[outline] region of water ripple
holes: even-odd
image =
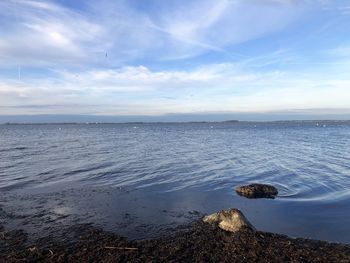
[[[8,189],[38,187],[48,184],[76,181],[96,186],[100,185],[116,187],[123,186],[131,186],[141,188],[157,186],[165,192],[194,187],[202,187],[206,189],[230,189],[239,184],[254,182],[270,183],[276,185],[280,193],[278,198],[282,201],[325,201],[350,198],[349,188],[350,184],[350,125],[328,125],[324,128],[311,124],[223,124],[139,124],[135,130],[132,125],[123,124],[115,125],[65,125],[59,130],[57,125],[33,126],[0,126],[0,189]]]

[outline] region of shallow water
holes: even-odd
[[[350,243],[350,124],[338,122],[284,123],[207,123],[163,124],[33,125],[0,125],[0,178],[1,200],[0,218],[7,227],[21,227],[33,232],[43,232],[52,225],[88,222],[98,224],[109,230],[115,231],[131,238],[151,237],[162,231],[179,224],[188,222],[204,214],[230,207],[240,208],[252,223],[260,230],[282,233],[297,237],[306,237]],[[249,200],[236,195],[233,190],[235,186],[252,182],[271,183],[279,188],[279,197],[273,200]]]

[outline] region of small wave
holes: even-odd
[[[12,147],[14,148],[0,149],[0,152],[6,152],[17,151],[21,151],[29,149],[28,147]]]
[[[104,169],[108,167],[112,166],[113,163],[109,162],[103,162],[99,164],[89,165],[91,166],[85,166],[81,168],[77,169],[73,169],[72,171],[67,172],[63,174],[63,177],[68,177],[73,176],[78,174],[91,173],[97,170]]]
[[[278,198],[282,198],[295,199],[299,198],[302,194],[302,193],[301,189],[291,187],[281,183],[273,183],[273,184],[278,190]]]

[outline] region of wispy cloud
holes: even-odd
[[[104,53],[109,52],[109,63],[118,63],[146,57],[148,53],[153,57],[157,54],[158,59],[181,59],[196,56],[207,51],[226,52],[225,48],[229,45],[240,43],[281,29],[299,16],[302,8],[281,2],[278,9],[274,6],[260,2],[259,6],[253,1],[236,1],[224,0],[215,2],[208,0],[187,3],[180,1],[176,4],[165,2],[158,7],[161,12],[154,10],[148,11],[136,9],[124,2],[99,1],[86,6],[86,12],[71,9],[50,1],[36,1],[5,0],[0,3],[0,13],[1,23],[6,26],[1,30],[0,55],[2,66],[10,64],[39,65],[73,65],[87,63],[106,64]],[[263,11],[264,16],[259,15]]]
[[[61,1],[19,0],[5,0],[0,2],[0,114],[40,113],[111,114],[160,114],[177,112],[182,113],[212,111],[261,111],[315,108],[346,108],[350,99],[348,69],[350,65],[348,45],[350,32],[347,26],[350,18],[347,14],[348,6],[330,1],[274,0],[237,0],[149,1],[146,6],[143,1],[85,1],[80,3],[73,1],[68,5]]]
[[[3,30],[1,30],[0,49],[1,66],[6,66],[18,64],[33,66],[41,65],[74,64],[88,57],[86,51],[89,50],[94,41],[103,35],[103,28],[99,25],[90,21],[85,17],[78,13],[50,2],[32,1],[1,1],[0,6],[1,23],[5,26]]]

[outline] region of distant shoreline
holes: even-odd
[[[286,120],[264,121],[251,121],[229,120],[223,121],[175,121],[171,122],[171,121],[137,122],[8,122],[0,123],[0,125],[98,125],[121,124],[132,124],[136,125],[149,124],[207,124],[211,124],[234,123],[290,123],[350,123],[350,120]]]

